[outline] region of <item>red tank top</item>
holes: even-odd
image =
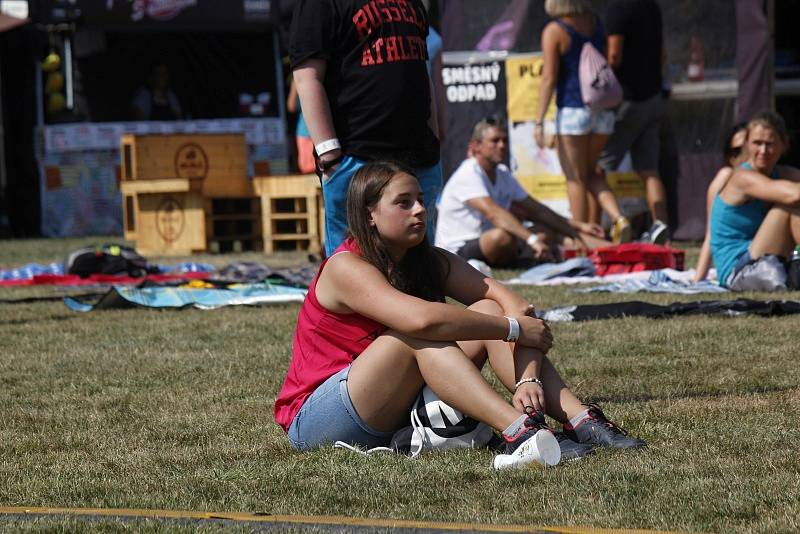
[[[319,276],[328,260],[321,264],[318,274],[312,282],[299,314],[293,341],[293,354],[285,380],[274,406],[274,419],[286,431],[305,401],[323,382],[351,363],[380,335],[386,330],[385,326],[360,314],[343,314],[331,312],[322,306],[316,298],[315,290]],[[333,253],[345,252],[360,253],[353,239],[348,239]]]

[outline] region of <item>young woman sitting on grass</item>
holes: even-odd
[[[425,235],[427,214],[417,179],[407,170],[390,163],[378,162],[366,165],[355,174],[349,186],[347,205],[348,239],[321,266],[299,313],[293,344],[293,355],[284,384],[275,403],[275,419],[287,432],[293,448],[304,450],[337,441],[368,448],[388,445],[394,432],[407,425],[411,406],[425,383],[447,404],[501,432],[509,455],[544,427],[543,411],[564,424],[564,434],[558,434],[563,459],[577,458],[591,452],[591,446],[640,447],[645,443],[627,436],[595,406],[580,404],[545,355],[554,343],[548,324],[532,316],[533,306],[524,298],[474,269],[460,257],[430,245]],[[488,359],[500,381],[513,393],[511,405],[491,387],[479,371]],[[465,308],[444,303],[448,296],[469,306]],[[533,460],[524,453],[517,453],[519,465]]]
[[[776,164],[788,147],[788,133],[783,119],[774,112],[764,111],[748,122],[745,143],[745,161],[736,168],[714,198],[710,219],[710,244],[720,283],[735,291],[772,291],[786,289],[786,273],[781,260],[775,257],[787,257],[800,238],[800,170]]]
[[[720,190],[727,182],[742,156],[747,130],[747,123],[743,122],[735,125],[730,129],[724,139],[722,150],[725,164],[717,173],[707,188],[706,201],[706,212],[707,216],[706,233],[699,254],[695,271],[694,282],[705,280],[712,262],[710,243],[710,223],[711,211],[715,197]]]

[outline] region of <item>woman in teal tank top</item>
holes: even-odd
[[[728,181],[714,198],[710,218],[710,240],[713,259],[716,266],[720,283],[736,290],[771,290],[785,288],[785,273],[772,272],[772,267],[765,267],[768,256],[788,256],[793,248],[800,240],[800,170],[776,164],[788,147],[788,135],[785,124],[780,116],[768,110],[759,114],[748,123],[745,145],[746,161],[732,173]],[[780,263],[769,260],[771,265]]]

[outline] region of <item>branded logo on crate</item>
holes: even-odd
[[[192,179],[205,178],[208,171],[208,159],[204,150],[197,143],[186,143],[179,148],[176,152],[175,159],[175,173],[179,178]]]
[[[162,202],[157,211],[156,216],[156,226],[159,234],[165,242],[170,243],[176,241],[181,235],[184,229],[185,221],[185,217],[183,207],[179,201],[173,197],[169,196]]]

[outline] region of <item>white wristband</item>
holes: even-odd
[[[539,239],[537,235],[538,234],[533,233],[526,239],[526,244],[527,242],[528,246],[532,247],[537,243]]]
[[[506,316],[505,318],[509,321],[509,331],[505,341],[510,342],[515,342],[518,340],[520,333],[520,329],[519,322],[515,318]]]
[[[531,377],[529,378],[523,378],[517,382],[516,383],[514,389],[515,391],[522,385],[526,383],[534,383],[538,385],[543,389],[543,385],[540,379]]]
[[[337,138],[333,138],[321,142],[315,145],[315,150],[318,157],[326,153],[337,149],[341,149],[341,144]]]

